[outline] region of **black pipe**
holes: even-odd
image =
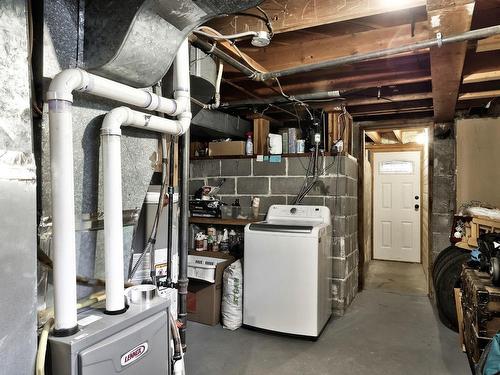
[[[253,105],[266,104],[281,103],[290,102],[290,97],[291,98],[301,101],[310,100],[316,100],[331,99],[340,98],[341,93],[338,91],[323,91],[319,92],[315,92],[303,94],[294,95],[290,95],[289,99],[281,95],[267,98],[261,98],[249,99],[234,101],[229,102],[221,104],[221,107],[236,107]]]
[[[180,148],[179,153],[180,159],[180,174],[181,178],[180,185],[180,218],[179,241],[179,278],[178,283],[179,305],[179,311],[178,318],[181,324],[179,331],[184,351],[186,347],[187,306],[187,293],[188,281],[187,272],[188,268],[187,263],[188,258],[189,214],[189,185],[190,141],[190,131],[188,130],[184,135],[180,137]]]

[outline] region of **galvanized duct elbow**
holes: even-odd
[[[104,77],[135,87],[145,87],[152,86],[164,76],[171,64],[181,43],[195,28],[218,15],[234,13],[259,5],[263,0],[223,0],[219,1],[207,0],[123,0],[96,1],[87,1],[85,9],[84,52],[84,63],[87,70]]]

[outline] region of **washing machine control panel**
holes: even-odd
[[[309,220],[313,220],[319,222],[326,223],[330,223],[330,211],[328,207],[322,206],[289,205],[274,205],[269,208],[266,220],[269,222],[274,220],[278,221],[290,219],[291,220],[296,219]]]

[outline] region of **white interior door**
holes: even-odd
[[[413,262],[421,262],[420,243],[421,218],[420,211],[421,204],[420,187],[420,179],[421,171],[419,151],[406,151],[404,152],[375,152],[373,167],[374,184],[373,201],[373,241],[374,259]]]

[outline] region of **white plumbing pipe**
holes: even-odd
[[[55,330],[63,334],[76,332],[77,328],[76,305],[76,262],[75,239],[74,196],[73,161],[73,143],[71,102],[63,100],[49,101],[50,160],[51,170],[52,218],[53,235],[52,239],[53,255],[54,308],[57,318],[55,322]]]
[[[120,139],[122,126],[131,126],[165,134],[180,135],[188,131],[191,117],[191,113],[184,113],[178,116],[179,120],[172,120],[135,111],[125,107],[119,107],[112,110],[105,116],[101,130],[101,134],[103,153],[104,216],[104,242],[105,258],[106,312],[118,312],[124,310],[125,306],[124,302],[123,241],[122,206],[122,184]]]
[[[54,269],[53,273],[54,287],[55,334],[69,335],[77,331],[76,282],[75,220],[74,199],[73,157],[72,122],[72,113],[73,91],[87,92],[94,95],[166,114],[178,116],[179,124],[173,124],[169,123],[170,130],[179,126],[183,132],[188,129],[191,116],[189,90],[189,65],[187,41],[181,45],[175,65],[176,76],[180,86],[176,86],[175,99],[169,99],[94,75],[80,69],[71,69],[65,70],[56,75],[50,84],[47,96],[49,107],[49,125],[50,133],[53,235],[52,244],[54,251]],[[155,126],[167,126],[166,124],[158,125],[156,119],[144,122],[144,127],[151,125],[152,131]]]

